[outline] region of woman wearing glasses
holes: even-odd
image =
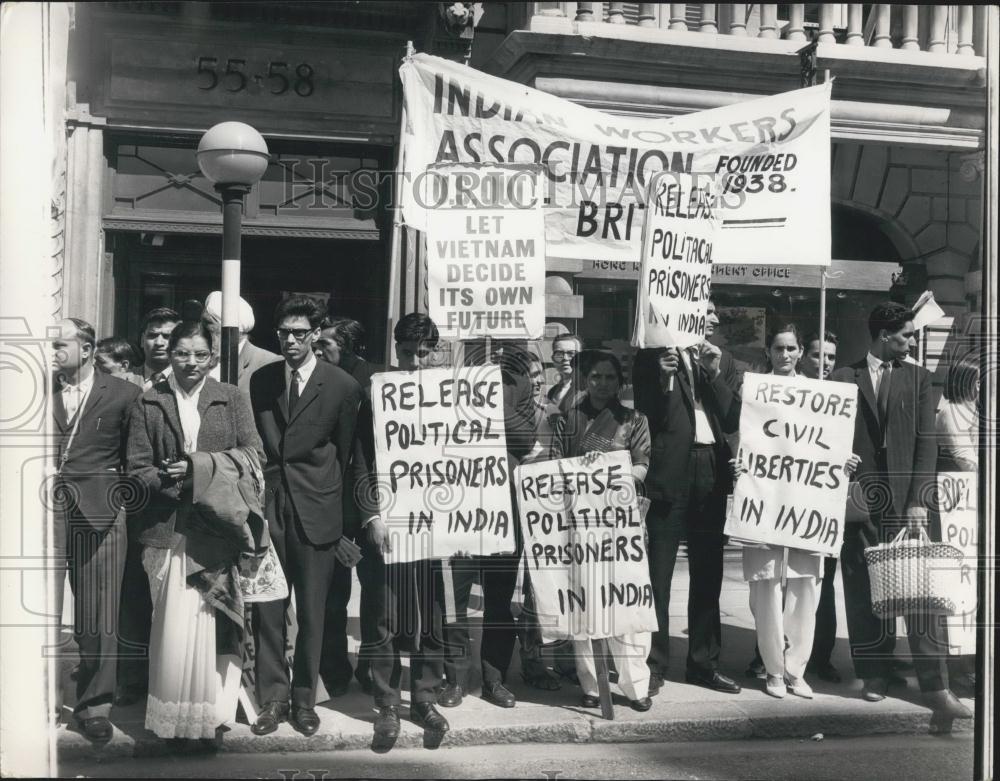
[[[259,514],[262,485],[262,448],[247,399],[236,388],[208,377],[213,350],[213,335],[203,322],[182,322],[172,331],[168,347],[172,372],[138,399],[130,423],[127,468],[148,495],[139,516],[144,567],[149,578],[153,612],[149,651],[149,684],[145,726],[161,738],[198,740],[213,746],[217,727],[235,717],[242,665],[243,604],[237,574],[242,555],[261,555],[268,545],[266,525],[255,521],[254,499]]]

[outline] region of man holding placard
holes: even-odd
[[[720,223],[714,194],[691,177],[666,172],[650,180],[634,342],[640,349],[635,362],[635,407],[648,417],[653,446],[645,490],[652,503],[647,520],[650,574],[659,628],[653,635],[648,664],[651,670],[650,693],[655,693],[662,684],[669,661],[669,602],[672,577],[680,542],[686,538],[690,576],[688,608],[689,646],[686,665],[687,681],[720,691],[738,694],[741,686],[717,670],[721,644],[720,598],[723,576],[723,516],[731,479],[728,463],[732,455],[724,434],[735,428],[738,403],[731,360],[724,371],[722,350],[707,341],[718,321],[710,297],[712,247]]]
[[[834,372],[831,379],[857,386],[859,398],[853,449],[862,459],[858,477],[867,506],[861,508],[868,520],[847,527],[841,558],[850,643],[857,676],[864,679],[863,698],[875,702],[885,698],[890,677],[896,622],[879,618],[872,613],[870,577],[863,554],[866,547],[891,539],[904,524],[914,531],[927,526],[926,502],[931,495],[937,457],[930,373],[926,369],[904,360],[916,345],[913,313],[900,303],[887,302],[876,307],[869,316],[870,349],[864,359]],[[971,718],[973,714],[946,689],[944,658],[948,650],[937,634],[934,618],[924,611],[916,611],[905,618],[915,671],[927,703],[937,714],[949,718]]]

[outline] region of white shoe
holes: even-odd
[[[768,674],[766,677],[765,686],[766,693],[777,698],[784,698],[786,686],[782,676]]]
[[[813,690],[804,679],[794,679],[790,677],[786,677],[785,682],[787,686],[787,690],[794,695],[808,699],[813,699]]]

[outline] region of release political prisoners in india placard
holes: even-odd
[[[502,379],[499,366],[380,373],[372,376],[372,396],[379,491],[380,515],[388,526],[393,551],[385,556],[388,563],[433,558],[446,558],[460,552],[476,555],[513,552],[515,544],[504,427]]]
[[[638,290],[638,300],[633,342],[639,348],[667,346],[685,348],[704,340],[707,307],[711,289],[713,246],[721,220],[712,179],[708,177],[697,179],[689,175],[663,171],[651,178],[647,199]]]
[[[537,340],[543,336],[545,324],[545,235],[537,168],[494,165],[451,165],[435,167],[424,180],[426,202],[430,207],[427,217],[428,294],[429,313],[439,328],[443,339],[456,340],[487,337]]]
[[[946,618],[949,645],[953,654],[976,654],[977,571],[979,551],[978,502],[977,474],[973,472],[948,472],[937,474],[937,509],[940,515],[941,535],[942,542],[953,545],[963,551],[964,559],[961,565],[960,589],[955,598],[959,609],[957,615]]]
[[[645,190],[650,176],[660,170],[721,177],[723,223],[713,260],[719,263],[765,263],[789,265],[830,265],[830,83],[671,118],[654,118],[613,115],[422,52],[405,59],[400,69],[407,120],[403,143],[402,211],[406,225],[423,230],[427,221],[419,179],[432,166],[443,163],[538,163],[546,169],[543,184],[547,255],[560,258],[631,262],[640,257]]]
[[[746,373],[743,384],[738,461],[748,470],[737,481],[724,533],[738,539],[790,547],[839,556],[843,533],[849,479],[844,467],[852,452],[857,401],[857,386],[795,377]]]
[[[523,465],[515,469],[516,491],[527,571],[530,578],[544,643],[566,638],[592,639],[657,629],[644,540],[644,527],[634,484],[630,457],[625,450],[602,454],[589,464],[582,458],[570,458]]]

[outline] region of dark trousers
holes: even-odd
[[[481,584],[483,596],[483,612],[480,657],[483,683],[499,683],[504,681],[511,661],[517,635],[511,606],[518,568],[517,556],[484,556],[450,560],[450,569],[454,586],[455,622],[444,622],[443,633],[445,645],[444,670],[447,682],[467,688],[471,663],[471,648],[468,617],[468,611],[472,585],[477,581]]]
[[[719,489],[715,451],[712,447],[694,446],[690,455],[687,492],[672,503],[653,501],[647,520],[650,576],[659,630],[653,633],[651,649],[647,662],[652,670],[665,674],[669,663],[669,604],[672,578],[680,541],[686,538],[689,566],[688,635],[687,670],[694,672],[711,672],[717,669],[721,646],[721,621],[719,603],[723,579],[723,564],[725,495]]]
[[[409,650],[411,703],[436,703],[437,691],[443,676],[443,646],[441,625],[440,577],[430,560],[401,564],[385,564],[380,552],[373,551],[371,556],[363,549],[364,560],[358,565],[364,603],[366,591],[370,596],[370,602],[361,608],[363,622],[367,618],[367,629],[362,629],[363,654],[370,660],[375,702],[378,707],[400,705],[401,652]]]
[[[295,707],[314,708],[323,642],[323,632],[328,594],[333,583],[337,563],[332,543],[318,546],[308,540],[284,486],[279,486],[273,496],[273,507],[268,508],[271,540],[295,597],[297,627],[291,684],[291,704]],[[272,701],[285,702],[289,701],[289,677],[285,657],[286,626],[285,615],[287,599],[254,605],[254,638],[256,646],[256,669],[258,703],[263,706]]]
[[[76,703],[73,712],[81,719],[109,716],[115,694],[119,637],[118,627],[121,590],[127,543],[124,513],[107,530],[97,530],[81,517],[56,516],[55,533],[56,555],[67,563],[74,603],[74,636],[79,652],[79,666],[76,678]],[[65,570],[60,567],[57,571],[56,605],[60,616],[62,612],[63,576]]]
[[[835,588],[835,578],[837,570],[837,559],[832,557],[826,557],[824,565],[824,574],[821,586],[820,596],[817,607],[814,639],[810,659],[810,664],[819,665],[829,664],[836,641],[837,622]]]
[[[152,607],[148,577],[142,565],[142,546],[137,539],[138,533],[130,527],[127,533],[127,548],[122,579],[119,615],[119,634],[117,676],[119,690],[143,693],[148,690],[148,650],[152,616]]]
[[[348,655],[347,629],[348,617],[348,604],[350,599],[352,586],[352,571],[338,561],[335,564],[332,584],[327,597],[320,665],[320,675],[327,690],[345,686],[350,682],[353,671]]]
[[[861,524],[848,524],[845,530],[845,538],[840,560],[843,581],[849,638],[856,677],[862,678],[887,678],[891,673],[895,640],[895,619],[881,619],[872,613],[870,577],[864,558],[864,549],[869,543],[864,537]],[[941,617],[922,613],[907,615],[905,620],[914,667],[921,691],[926,692],[938,691],[945,688],[945,661],[947,650]],[[879,527],[884,542],[899,532],[900,525],[884,522]]]

